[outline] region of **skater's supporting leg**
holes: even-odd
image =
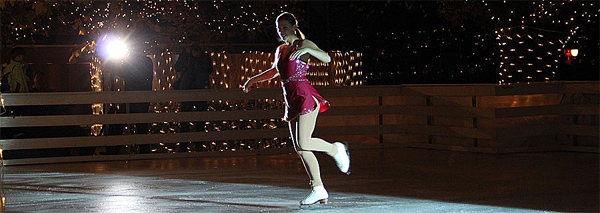
[[[309,151],[297,151],[303,163],[307,173],[309,175],[311,187],[315,187],[323,185],[320,173],[320,169],[318,161],[316,157],[313,152]]]
[[[290,123],[290,130],[292,137],[294,147],[301,159],[308,175],[310,179],[310,185],[313,187],[323,185],[321,180],[319,164],[317,159],[313,152],[309,151],[301,150],[298,144],[298,123],[299,122],[295,121]]]

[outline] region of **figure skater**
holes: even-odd
[[[248,93],[254,83],[270,80],[280,76],[286,108],[283,120],[288,122],[292,140],[296,151],[299,155],[310,179],[311,193],[304,199],[300,201],[300,205],[326,204],[329,196],[321,180],[319,164],[313,152],[325,152],[334,159],[340,171],[346,174],[350,175],[350,158],[346,144],[338,142],[332,144],[320,138],[313,138],[312,134],[316,124],[318,113],[326,111],[331,105],[318,93],[305,76],[309,68],[308,60],[311,56],[323,62],[327,63],[331,61],[330,56],[311,41],[304,38],[303,34],[298,28],[297,18],[291,13],[285,12],[276,17],[276,27],[282,44],[276,49],[273,66],[266,70],[248,79],[243,86],[243,92]]]

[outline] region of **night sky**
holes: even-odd
[[[367,84],[440,83],[497,83],[504,79],[497,74],[502,71],[500,56],[502,49],[508,51],[515,49],[534,50],[527,53],[513,55],[517,59],[523,57],[520,63],[525,67],[520,73],[515,72],[514,79],[506,79],[503,83],[516,82],[554,80],[598,80],[598,4],[591,1],[570,2],[558,1],[553,4],[531,1],[504,2],[500,1],[476,1],[462,2],[454,1],[438,2],[368,1],[366,2],[307,2],[306,7],[310,14],[304,21],[310,23],[309,37],[328,49],[353,50],[364,52],[364,69],[367,74]],[[574,42],[586,55],[580,57],[579,68],[587,71],[573,76],[565,75],[565,70],[573,68],[563,65],[564,57],[557,49],[571,46]],[[515,47],[501,46],[498,41],[508,35],[499,35],[499,30],[519,26],[527,26],[519,35],[537,37],[514,42]],[[328,24],[317,26],[311,24],[323,22]],[[552,56],[543,56],[547,52],[551,52]]]
[[[204,44],[212,51],[238,52],[242,50],[272,52],[278,44],[274,23],[275,18],[281,11],[290,11],[298,16],[300,29],[324,50],[358,51],[363,53],[363,68],[367,84],[444,83],[507,83],[554,80],[598,80],[598,24],[599,4],[594,1],[372,1],[199,1],[194,2],[182,1],[138,1],[48,2],[5,4],[2,16],[2,33],[5,43],[4,47],[19,44],[85,43],[110,30],[131,31],[139,41],[144,43],[146,52],[180,51],[182,47],[192,42]],[[566,58],[562,52],[563,48],[579,48],[581,53],[574,65],[565,65]],[[565,71],[574,69],[584,71],[577,73]]]

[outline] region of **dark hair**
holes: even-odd
[[[21,47],[16,47],[12,49],[11,49],[10,53],[11,57],[11,59],[15,59],[17,55],[18,56],[21,55],[25,55],[25,49]]]
[[[283,12],[277,17],[276,22],[283,20],[287,21],[291,24],[295,26],[296,26],[296,30],[298,35],[300,38],[301,39],[305,39],[305,37],[298,27],[298,22],[295,16],[291,13],[287,12]]]

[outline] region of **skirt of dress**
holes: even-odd
[[[316,108],[316,104],[315,99],[319,102],[320,106],[319,113],[327,111],[331,107],[328,101],[324,99],[308,81],[293,81],[285,84],[283,88],[284,92],[284,99],[286,104],[286,108],[285,113],[283,119],[285,121],[292,121],[298,118],[298,116],[312,112]]]

